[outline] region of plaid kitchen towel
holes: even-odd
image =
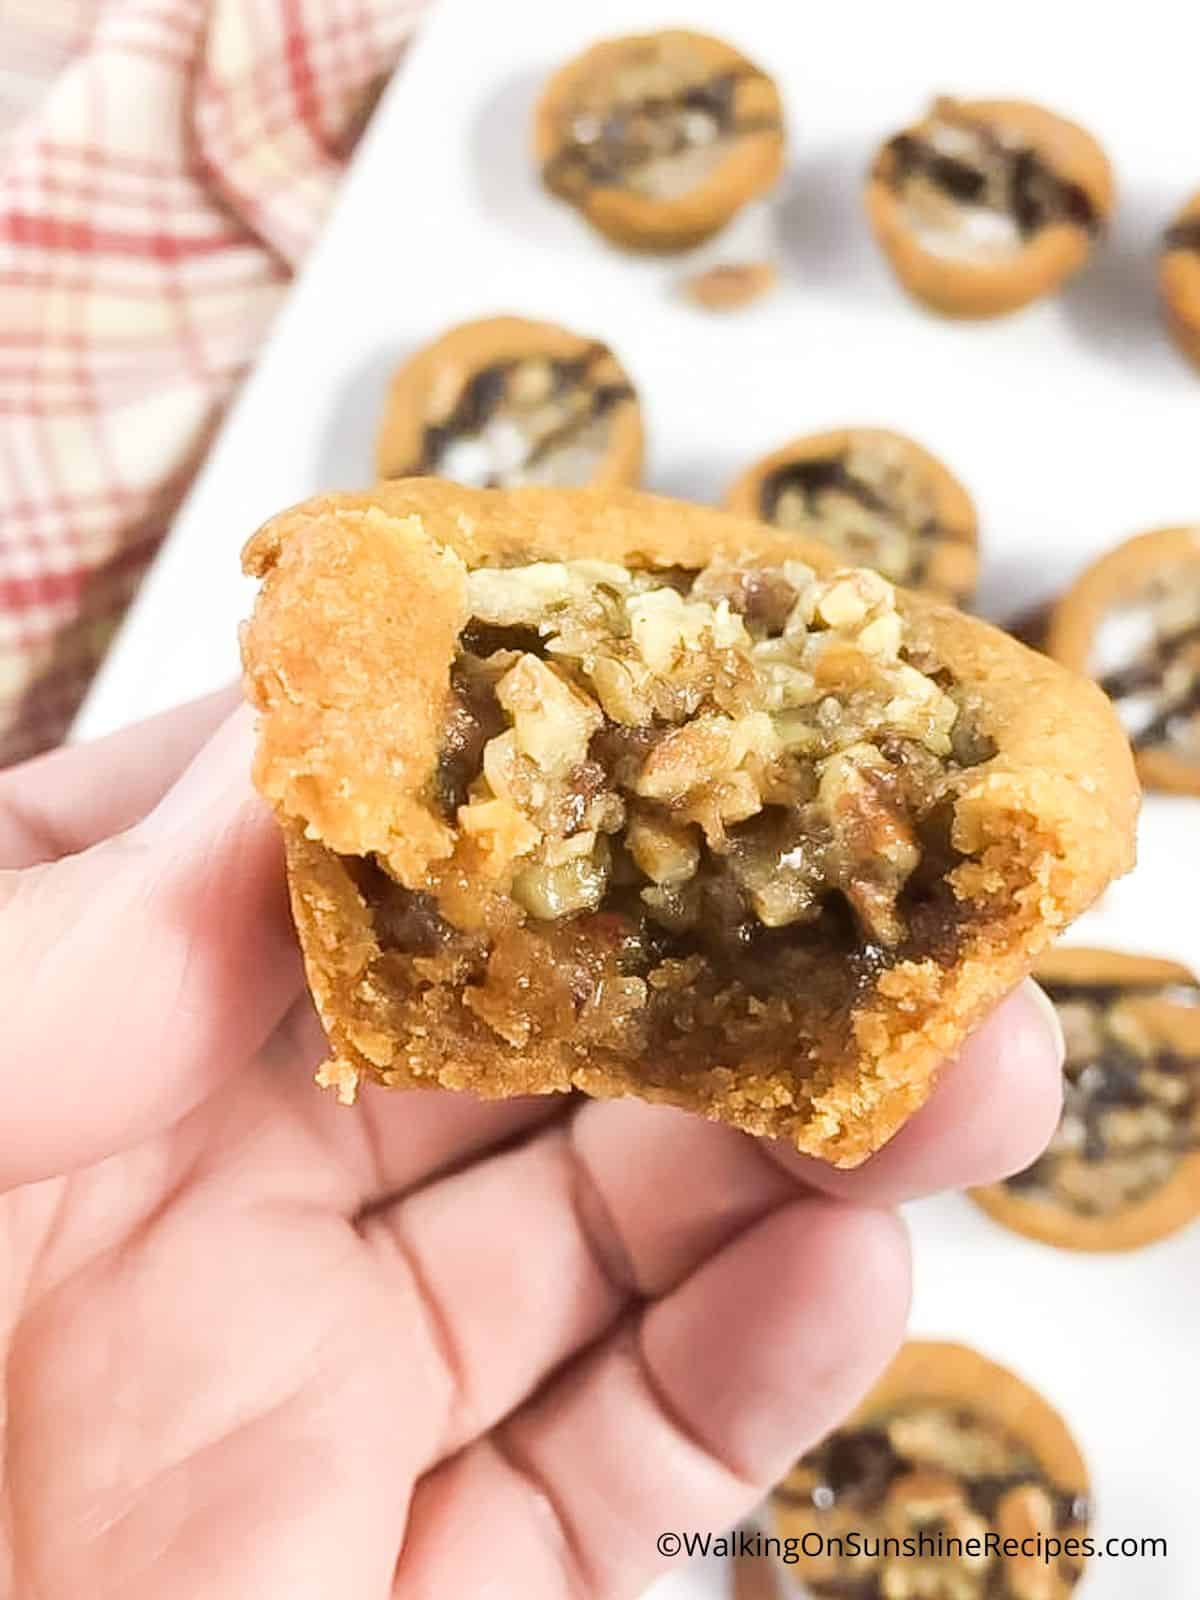
[[[0,7],[0,766],[59,741],[238,381],[250,364],[290,278],[319,228],[350,151],[426,0],[9,0]]]

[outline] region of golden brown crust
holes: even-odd
[[[971,1198],[996,1221],[1025,1236],[1059,1248],[1089,1252],[1131,1251],[1177,1232],[1200,1215],[1200,1151],[1185,1156],[1169,1180],[1136,1203],[1105,1216],[1085,1216],[1044,1198],[1026,1194],[1002,1183],[969,1190]],[[1045,984],[1085,984],[1150,989],[1175,986],[1197,987],[1197,977],[1185,966],[1168,960],[1088,947],[1059,947],[1045,952],[1035,965],[1034,976]],[[1193,1005],[1173,1005],[1165,998],[1130,999],[1151,1028],[1200,1061],[1200,1011]]]
[[[383,479],[410,476],[419,470],[427,428],[444,422],[451,415],[467,384],[478,373],[497,364],[539,356],[551,361],[576,361],[590,352],[597,352],[596,374],[606,382],[630,389],[609,413],[610,433],[590,483],[595,488],[635,486],[640,478],[643,453],[643,431],[640,406],[629,379],[616,357],[599,342],[552,323],[505,315],[470,321],[453,327],[405,361],[393,375],[374,448],[376,473]]]
[[[1087,568],[1053,607],[1046,643],[1047,653],[1075,672],[1088,673],[1094,670],[1092,658],[1098,630],[1109,609],[1136,594],[1138,587],[1160,569],[1178,564],[1195,565],[1200,573],[1200,526],[1180,526],[1147,532],[1122,543]],[[1143,783],[1150,788],[1186,794],[1200,793],[1200,764],[1162,745],[1135,750],[1136,767]]]
[[[1053,936],[1130,863],[1138,795],[1125,742],[1102,694],[989,626],[912,595],[901,598],[914,650],[930,649],[978,694],[972,715],[998,752],[963,774],[953,814],[953,842],[970,858],[955,874],[956,893],[976,910],[957,962],[898,961],[879,979],[876,992],[851,1016],[853,1044],[845,1060],[824,1059],[814,1043],[725,1066],[627,1061],[610,1051],[575,1052],[561,1039],[534,1039],[519,1052],[465,1017],[435,1019],[417,1042],[396,1037],[399,1013],[370,974],[380,953],[355,884],[331,851],[378,854],[401,884],[419,889],[427,868],[448,854],[448,827],[423,798],[439,750],[438,719],[447,691],[454,637],[463,623],[463,567],[585,557],[652,567],[701,567],[718,554],[762,560],[803,559],[821,573],[835,567],[827,549],[765,525],[628,491],[469,491],[428,479],[310,501],[272,520],[247,546],[246,566],[265,583],[243,641],[248,693],[262,715],[255,780],[279,812],[287,842],[293,896],[310,978],[335,1056],[326,1078],[349,1091],[360,1075],[403,1086],[433,1081],[487,1095],[581,1089],[598,1096],[628,1095],[682,1105],[852,1166],[880,1146],[927,1096],[935,1069]]]
[[[745,204],[774,185],[783,168],[785,145],[781,100],[774,82],[745,56],[723,40],[687,30],[674,29],[601,41],[559,68],[548,81],[536,108],[533,133],[534,154],[547,187],[573,205],[601,233],[624,247],[668,252],[687,248],[715,234]],[[737,112],[755,123],[751,131],[739,133],[718,166],[693,188],[673,198],[652,198],[618,184],[564,187],[554,181],[553,162],[563,148],[575,103],[583,85],[602,84],[633,54],[648,47],[689,53],[702,63],[708,75],[739,73],[746,75],[737,87]]]
[[[978,570],[978,527],[975,507],[965,488],[941,461],[911,438],[889,430],[857,426],[797,437],[747,467],[731,484],[724,498],[725,507],[735,515],[764,519],[762,499],[764,485],[779,470],[804,461],[842,458],[856,448],[882,447],[901,452],[931,498],[937,523],[946,536],[933,550],[920,592],[945,603],[962,605],[974,591]],[[821,539],[819,520],[814,518],[811,537]]]
[[[901,283],[916,299],[949,316],[988,317],[1017,310],[1057,287],[1082,266],[1092,243],[1086,230],[1066,220],[1041,227],[1020,249],[993,261],[943,255],[925,248],[906,219],[895,189],[886,177],[884,146],[867,182],[865,205],[873,231]],[[928,116],[905,131],[918,137],[943,107],[967,119],[997,123],[1013,130],[1062,178],[1083,188],[1100,222],[1110,214],[1115,199],[1112,169],[1100,145],[1085,129],[1034,103],[1008,99],[954,100],[944,98],[936,101]]]
[[[1181,352],[1195,365],[1200,367],[1200,234],[1196,235],[1197,243],[1172,244],[1172,235],[1179,231],[1200,229],[1200,192],[1196,192],[1188,201],[1174,220],[1159,258],[1158,277],[1160,297],[1169,331]]]

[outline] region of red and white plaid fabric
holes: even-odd
[[[250,364],[290,279],[322,223],[346,159],[426,0],[9,0],[0,6],[0,766],[59,741],[238,381]]]

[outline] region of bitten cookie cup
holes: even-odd
[[[1082,266],[1114,203],[1111,166],[1097,142],[1085,130],[1037,105],[1013,100],[957,100],[941,97],[924,119],[889,140],[880,150],[867,181],[866,206],[870,223],[900,282],[915,298],[946,314],[980,318],[1013,311],[1050,292]]]
[[[558,486],[635,486],[642,470],[643,434],[639,403],[630,379],[608,346],[550,323],[501,316],[457,325],[404,363],[394,375],[376,441],[376,472],[383,479],[421,475],[439,476],[480,488],[534,484]]]
[[[844,562],[872,567],[890,580],[952,604],[964,605],[974,592],[978,572],[977,521],[974,505],[960,482],[937,459],[908,437],[881,429],[852,428],[797,438],[747,468],[728,489],[725,504],[731,511],[821,540]]]
[[[360,495],[315,499],[274,519],[248,543],[244,565],[264,582],[242,642],[248,692],[261,714],[255,781],[279,813],[308,978],[332,1048],[320,1079],[350,1101],[361,1082],[452,1087],[488,1096],[579,1090],[677,1104],[849,1166],[876,1150],[927,1097],[936,1068],[1057,932],[1131,862],[1137,792],[1126,740],[1100,692],[989,627],[836,564],[825,547],[751,521],[627,491],[474,491],[417,479]]]
[[[534,114],[534,150],[546,188],[575,207],[598,231],[625,247],[665,251],[689,248],[716,233],[748,202],[772,187],[782,171],[785,149],[782,105],[776,85],[761,69],[724,41],[682,29],[602,41],[559,69],[548,82]]]
[[[1034,971],[1058,1008],[1067,1043],[1064,1113],[1047,1152],[1026,1171],[1002,1183],[972,1191],[972,1198],[996,1220],[1032,1238],[1067,1249],[1098,1251],[1134,1249],[1175,1232],[1200,1215],[1200,984],[1189,969],[1169,961],[1074,946],[1047,951]]]
[[[772,1526],[781,1539],[859,1534],[868,1553],[805,1555],[787,1569],[815,1600],[890,1600],[894,1597],[954,1596],[954,1600],[1066,1600],[1083,1573],[1084,1559],[1075,1542],[1086,1537],[1090,1521],[1088,1475],[1082,1456],[1065,1423],[1040,1394],[1011,1372],[962,1345],[915,1340],[905,1346],[879,1384],[847,1422],[801,1460],[770,1498]],[[936,1541],[940,1533],[948,1548],[942,1556],[884,1554],[883,1539]],[[1037,1536],[1060,1539],[1067,1549],[1048,1562],[1033,1542]],[[962,1546],[993,1534],[1001,1541],[998,1553],[969,1553]]]
[[[1123,543],[1086,569],[1056,605],[1051,615],[1046,644],[1049,654],[1072,669],[1092,675],[1115,704],[1134,747],[1137,769],[1148,788],[1200,795],[1200,525],[1151,531]]]
[[[1200,192],[1196,192],[1187,203],[1164,234],[1159,261],[1159,292],[1168,327],[1178,347],[1196,366],[1200,368]]]

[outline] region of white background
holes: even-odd
[[[1050,595],[1090,557],[1137,530],[1200,517],[1200,386],[1160,333],[1153,298],[1154,236],[1200,178],[1197,30],[1190,7],[1164,0],[1123,7],[1013,0],[991,8],[939,0],[809,6],[786,0],[442,0],[381,109],[327,232],[206,467],[84,711],[77,732],[90,736],[218,684],[236,672],[235,624],[251,600],[236,557],[258,520],[312,491],[367,482],[373,426],[391,366],[452,321],[506,310],[560,321],[611,342],[642,392],[651,439],[647,486],[699,500],[716,499],[738,468],[794,434],[854,422],[907,430],[950,463],[975,495],[983,519],[983,610],[1000,618]],[[1129,1257],[1075,1258],[1014,1237],[953,1195],[910,1208],[917,1247],[916,1331],[965,1339],[1029,1377],[1065,1412],[1093,1467],[1101,1534],[1165,1535],[1169,1561],[1097,1562],[1078,1592],[1088,1600],[1195,1600],[1200,1594],[1197,1467],[1200,1230]],[[779,249],[785,286],[761,306],[722,320],[688,308],[670,293],[677,265],[623,258],[538,187],[527,154],[530,104],[545,73],[600,34],[676,23],[724,33],[777,75],[788,101],[792,165],[767,222]],[[860,212],[860,181],[875,145],[939,92],[1036,98],[1079,119],[1104,141],[1118,169],[1120,210],[1094,265],[1056,300],[995,324],[945,324],[907,303],[874,250]],[[1072,935],[1200,963],[1200,802],[1157,800],[1146,806],[1139,867]],[[723,1573],[698,1567],[665,1580],[658,1600],[720,1595]]]

